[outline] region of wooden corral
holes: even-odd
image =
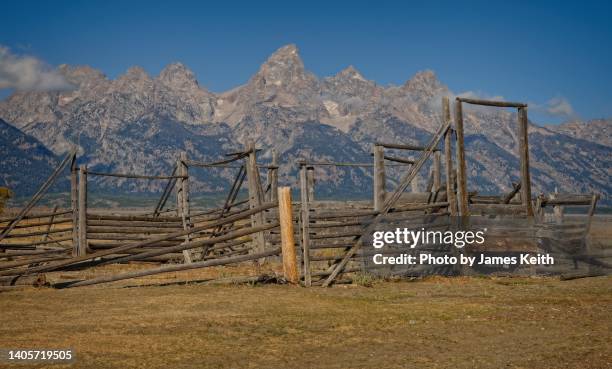
[[[455,102],[455,118],[453,122],[448,98],[443,98],[441,125],[426,145],[375,142],[372,147],[373,163],[350,163],[299,161],[299,197],[291,201],[291,189],[278,186],[279,157],[273,152],[271,165],[257,163],[258,150],[253,142],[248,142],[243,151],[226,154],[226,159],[215,162],[201,162],[189,159],[186,153],[181,153],[170,175],[140,175],[125,173],[103,173],[89,170],[86,165],[77,166],[76,149],[70,152],[40,189],[17,215],[0,219],[0,284],[31,283],[41,284],[42,273],[93,268],[103,265],[139,262],[153,263],[154,267],[81,280],[67,281],[56,287],[77,287],[169,272],[249,262],[258,265],[282,261],[283,275],[276,279],[308,286],[326,286],[351,279],[357,272],[364,273],[364,260],[372,257],[372,251],[364,247],[364,237],[385,222],[393,221],[420,228],[424,215],[436,221],[427,224],[438,229],[449,229],[459,218],[462,227],[488,227],[490,241],[485,248],[494,252],[543,251],[553,253],[573,266],[577,276],[607,273],[610,269],[609,253],[590,250],[587,236],[598,199],[598,194],[558,194],[531,196],[527,134],[527,104],[457,98]],[[468,190],[463,126],[462,103],[518,109],[520,181],[514,184],[510,192],[494,196],[484,196]],[[154,209],[150,213],[91,209],[88,205],[87,181],[93,176],[101,176],[167,182]],[[357,201],[323,201],[315,199],[318,168],[331,166],[372,168],[373,188],[371,200]],[[189,182],[192,168],[236,168],[236,176],[222,206],[202,211],[191,209]],[[36,213],[32,211],[54,181],[69,168],[71,182],[70,208]],[[565,206],[581,206],[587,209],[582,221],[567,220],[562,213]],[[390,167],[402,168],[404,175],[395,188],[388,188],[386,169]],[[430,176],[425,191],[419,192],[414,180],[428,164]],[[470,269],[452,267],[427,269],[426,273],[470,274]],[[418,159],[384,153],[388,150],[417,153]],[[236,199],[246,180],[248,199],[241,201]],[[554,268],[532,268],[527,272],[554,274]],[[177,208],[167,208],[168,199],[174,194]],[[266,171],[266,184],[261,181],[261,170]],[[517,222],[500,222],[499,218],[521,220]],[[446,248],[436,248],[435,252],[454,252]]]

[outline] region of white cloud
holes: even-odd
[[[562,97],[555,97],[547,101],[545,109],[546,112],[551,115],[566,118],[573,118],[576,116],[575,112],[573,108],[567,99]]]
[[[67,82],[63,75],[35,57],[14,55],[7,47],[0,46],[0,89],[14,89],[18,91],[41,91],[64,90],[74,88],[71,84]]]

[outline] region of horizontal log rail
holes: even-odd
[[[58,288],[67,288],[91,285],[116,281],[152,275],[164,273],[203,268],[208,267],[225,265],[260,259],[266,257],[280,254],[280,248],[275,249],[262,252],[226,258],[219,258],[212,260],[193,262],[189,264],[184,264],[168,265],[149,270],[137,271],[123,273],[116,275],[100,277],[88,280],[71,282],[66,283],[63,285],[57,285]]]
[[[22,217],[21,216],[21,220],[26,220],[42,218],[48,218],[52,216],[56,217],[61,215],[72,214],[72,210],[63,210],[65,211],[50,212],[40,213],[28,214]],[[3,218],[0,218],[0,223],[13,222],[18,218],[16,217],[7,217]]]
[[[498,101],[491,100],[473,99],[469,98],[457,97],[456,100],[461,102],[470,104],[475,105],[490,106],[497,107],[520,108],[524,108],[528,107],[528,104],[516,102]]]
[[[111,177],[126,178],[135,179],[158,180],[174,179],[183,178],[187,178],[186,176],[170,175],[171,176],[157,175],[158,176],[150,175],[142,175],[127,173],[108,173],[86,170],[85,173],[89,175],[102,176]]]
[[[60,224],[71,223],[73,219],[69,218],[65,218],[63,219],[55,219],[52,221],[37,222],[21,224],[18,224],[13,227],[13,229],[21,229],[37,227],[47,226]],[[0,227],[0,230],[3,230],[8,227]]]
[[[416,145],[401,144],[389,143],[377,142],[373,145],[378,146],[380,146],[391,149],[411,150],[412,151],[424,151],[428,148],[427,147]],[[441,151],[437,148],[434,148],[430,151]]]

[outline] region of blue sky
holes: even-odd
[[[530,103],[530,118],[540,123],[560,122],[566,119],[612,117],[612,6],[604,2],[516,1],[510,2],[442,1],[381,1],[223,2],[155,1],[13,2],[3,4],[0,26],[0,45],[9,48],[12,54],[33,56],[54,66],[64,63],[92,65],[113,78],[133,65],[140,65],[154,76],[169,62],[181,61],[195,72],[201,84],[218,93],[244,83],[273,51],[287,43],[296,43],[307,68],[319,76],[331,75],[352,64],[367,78],[382,84],[402,84],[419,70],[431,69],[455,92],[473,91],[484,96],[497,96]],[[557,108],[556,113],[546,112],[547,108]]]

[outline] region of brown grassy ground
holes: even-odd
[[[10,348],[72,347],[76,352],[76,368],[135,367],[166,368],[309,367],[344,368],[376,367],[407,368],[612,368],[612,277],[600,277],[561,282],[555,279],[511,278],[486,279],[482,278],[437,278],[416,282],[378,282],[371,288],[356,286],[340,286],[328,289],[274,285],[258,286],[218,286],[190,285],[134,288],[96,287],[62,290],[25,290],[0,293],[0,347]]]
[[[361,368],[372,367],[411,368],[612,368],[612,276],[561,282],[551,278],[433,278],[416,282],[376,282],[373,287],[339,286],[329,289],[274,285],[256,286],[213,286],[195,284],[124,288],[130,286],[170,283],[187,280],[202,280],[257,273],[250,266],[240,266],[171,273],[99,286],[63,290],[29,289],[0,293],[0,348],[74,348],[77,359],[74,368],[185,368],[290,367]],[[132,269],[153,267],[145,265],[111,266],[86,271],[52,273],[47,277],[54,282],[79,278],[86,278]],[[595,248],[609,248],[612,238],[610,218],[593,223],[592,235]],[[257,272],[279,272],[272,264]]]

